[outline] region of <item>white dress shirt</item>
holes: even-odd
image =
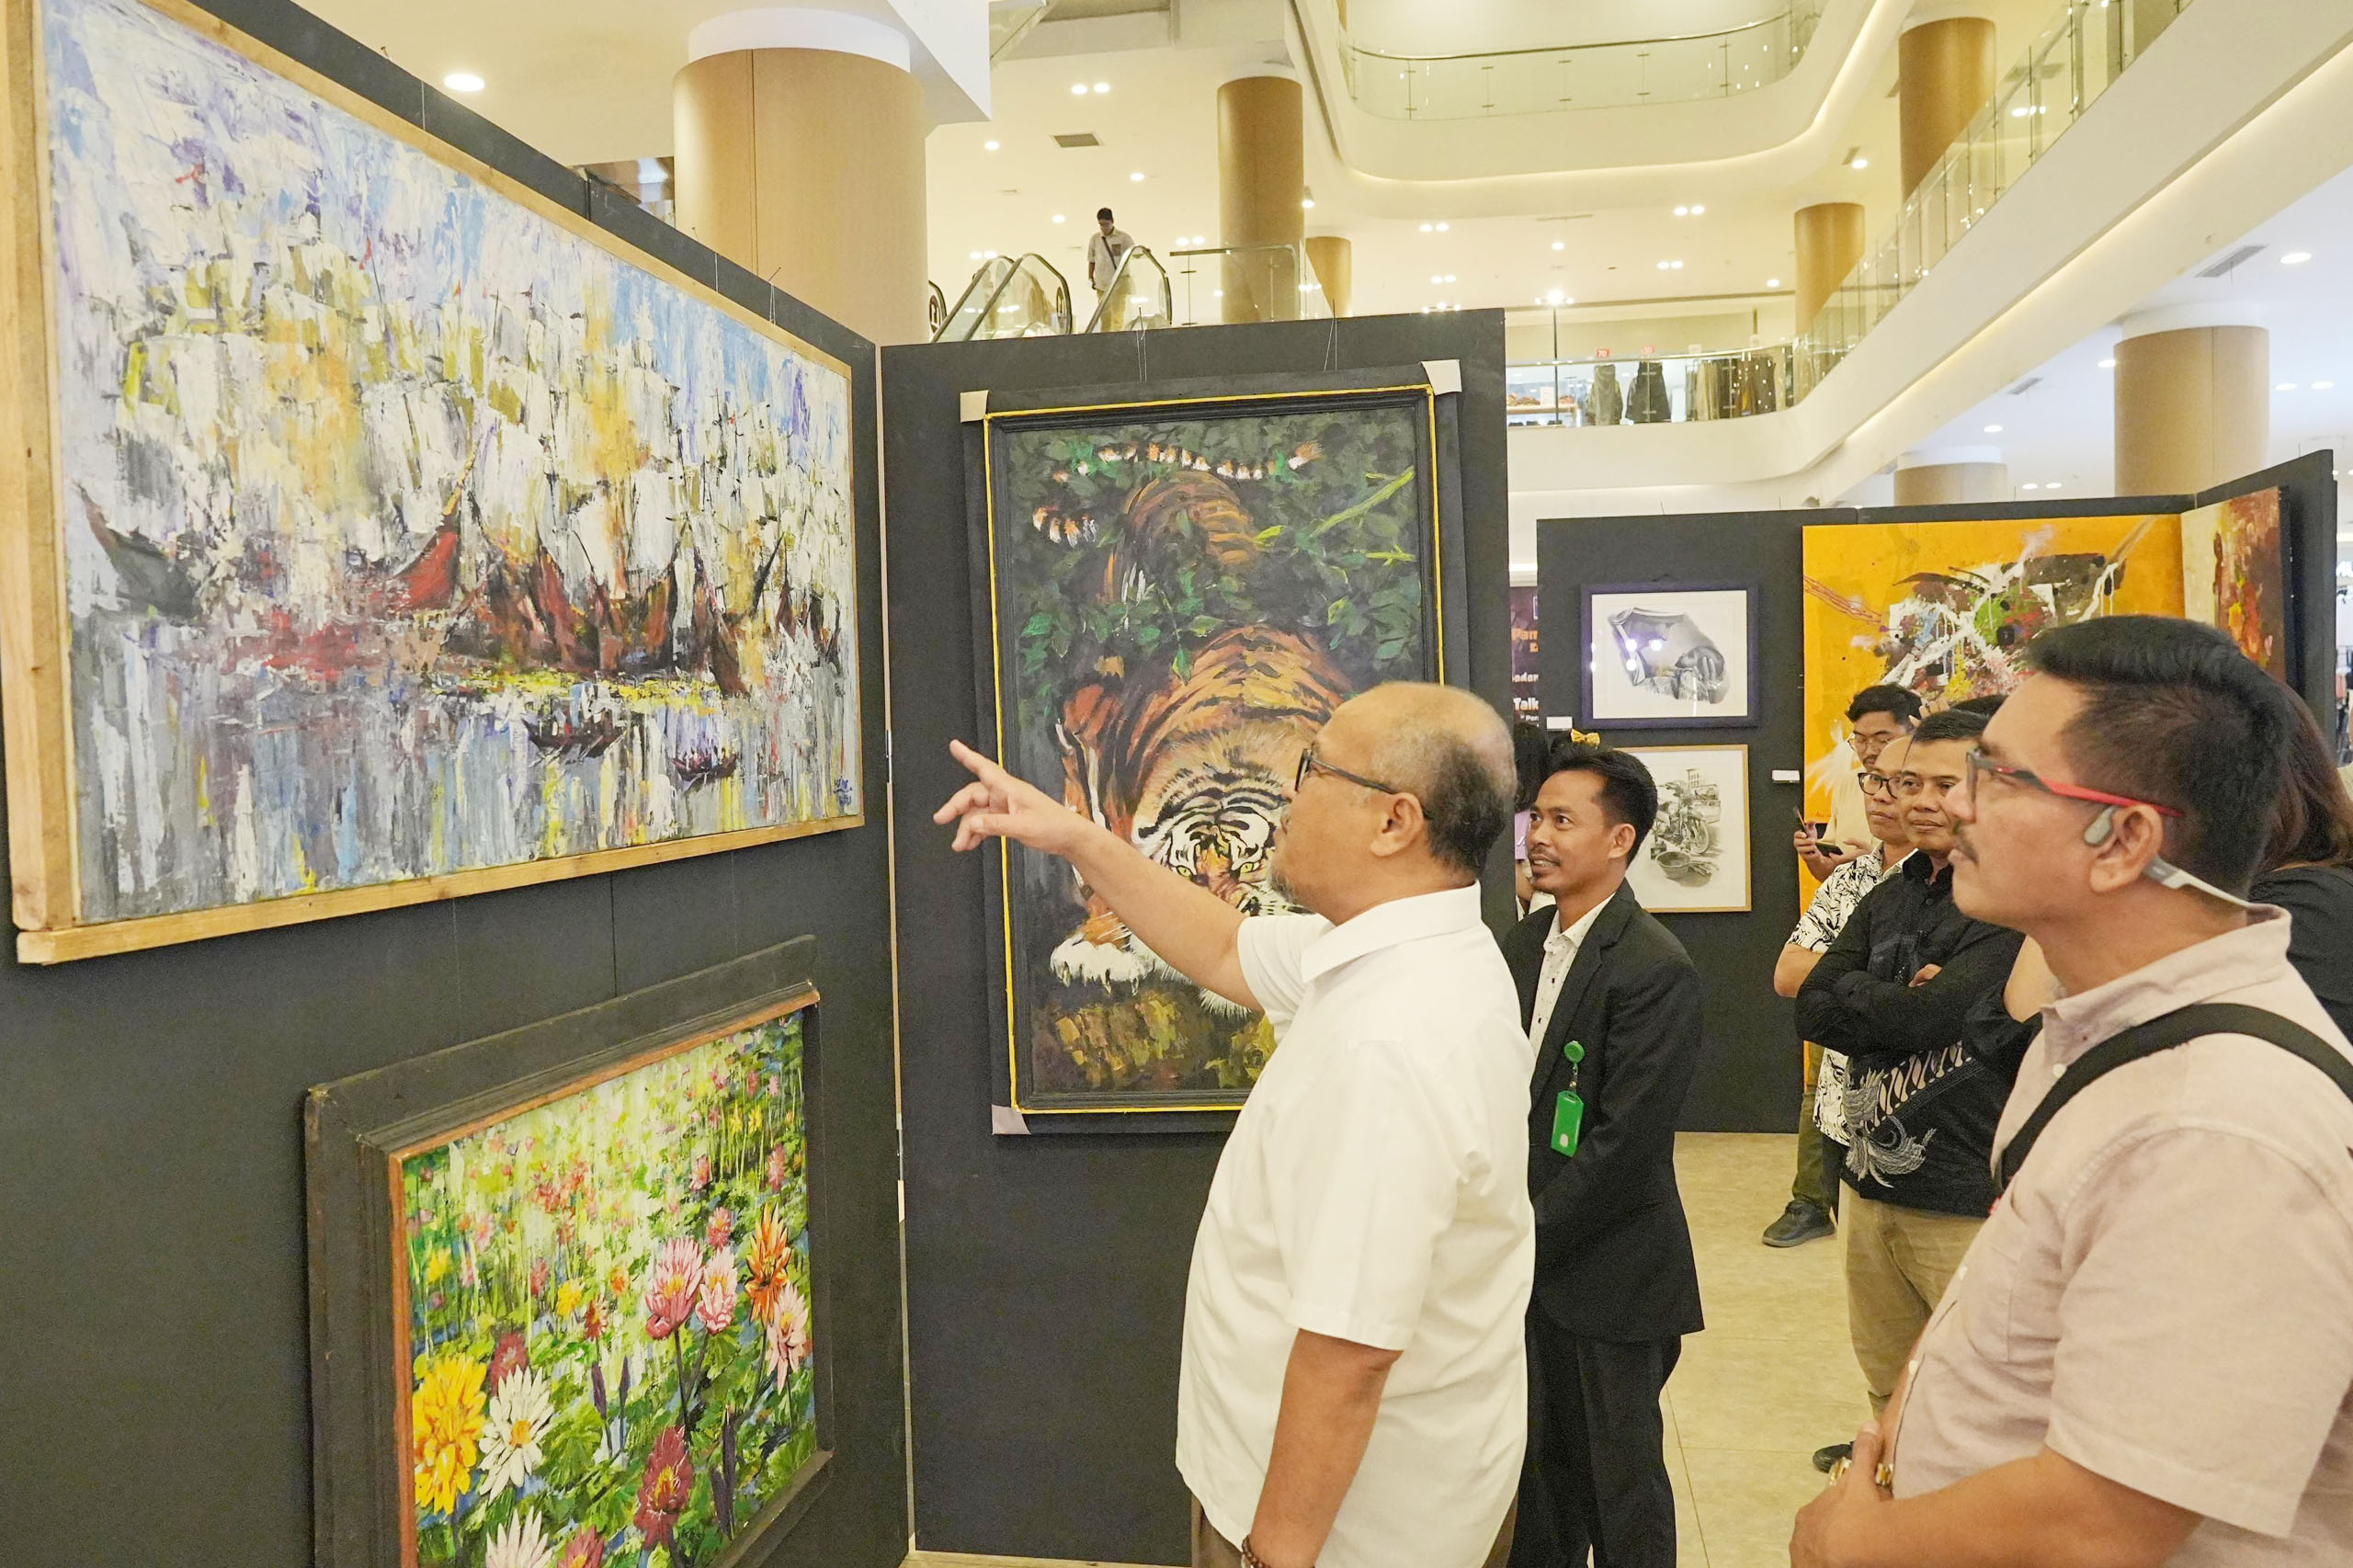
[[[1552,1012],[1576,955],[1600,912],[1610,902],[1606,897],[1563,930],[1556,912],[1553,927],[1545,939],[1543,959],[1534,996],[1528,1037],[1532,1049],[1540,1051]]]
[[[1232,1542],[1247,1534],[1265,1482],[1290,1351],[1302,1329],[1402,1353],[1391,1369],[1368,1448],[1321,1555],[1318,1568],[1479,1568],[1519,1485],[1526,1424],[1525,1313],[1533,1275],[1533,1220],[1526,1186],[1529,1079],[1533,1065],[1507,967],[1481,921],[1478,889],[1466,888],[1382,903],[1337,927],[1313,915],[1250,917],[1237,937],[1243,973],[1274,1026],[1279,1044],[1246,1101],[1221,1158],[1197,1237],[1188,1280],[1178,1408],[1177,1466],[1211,1524]]]

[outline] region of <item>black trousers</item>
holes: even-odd
[[[1530,1406],[1529,1442],[1509,1568],[1585,1568],[1589,1551],[1594,1568],[1675,1568],[1677,1535],[1674,1499],[1665,1457],[1659,1397],[1680,1356],[1680,1339],[1616,1344],[1579,1337],[1555,1324],[1540,1306],[1531,1306],[1529,1326]]]

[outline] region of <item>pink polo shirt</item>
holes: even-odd
[[[2316,1070],[2267,1041],[2217,1034],[2120,1068],[2085,1090],[2054,1120],[1975,1240],[1923,1335],[1893,1440],[1895,1495],[1916,1496],[2047,1448],[2106,1478],[2206,1517],[2171,1562],[2177,1565],[2353,1564],[2353,1104]],[[2272,908],[2249,924],[2044,1010],[2042,1033],[2027,1054],[1995,1142],[1997,1156],[2070,1062],[2119,1031],[2193,1002],[2234,1002],[2275,1011],[2353,1053],[2287,960],[2289,920]]]

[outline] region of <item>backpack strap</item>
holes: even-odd
[[[2123,1031],[2097,1044],[2071,1064],[1999,1155],[1999,1187],[2007,1190],[2042,1131],[2073,1097],[2101,1077],[2121,1066],[2200,1038],[2220,1034],[2243,1035],[2268,1041],[2293,1054],[2325,1074],[2348,1099],[2353,1099],[2353,1062],[2313,1032],[2273,1012],[2239,1004],[2201,1004],[2180,1008]]]

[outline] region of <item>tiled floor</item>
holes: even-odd
[[[1834,1238],[1779,1252],[1761,1246],[1757,1234],[1786,1203],[1794,1159],[1793,1136],[1687,1133],[1678,1142],[1677,1165],[1700,1273],[1707,1332],[1688,1340],[1665,1395],[1667,1457],[1677,1499],[1679,1568],[1785,1568],[1791,1517],[1823,1484],[1809,1462],[1813,1449],[1850,1437],[1867,1413],[1866,1392],[1848,1345],[1839,1242]],[[908,1568],[1116,1568],[918,1552]]]

